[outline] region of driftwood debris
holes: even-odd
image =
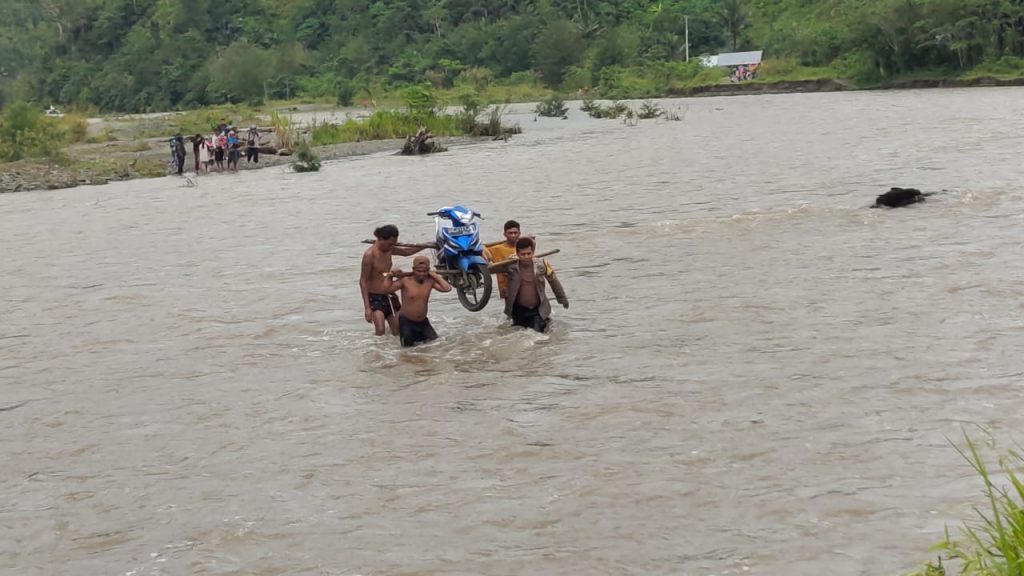
[[[432,140],[434,136],[431,131],[425,128],[420,128],[416,135],[407,137],[404,145],[401,151],[401,155],[416,155],[443,152],[448,150],[438,143]]]
[[[488,264],[488,270],[491,272],[501,272],[510,265],[518,262],[518,257],[514,257],[501,261]],[[559,253],[560,249],[549,250],[535,255],[534,258],[541,258]]]

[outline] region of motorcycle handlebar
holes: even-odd
[[[440,214],[439,212],[429,212],[425,215],[432,216],[436,216]],[[476,217],[483,219],[483,215],[477,212],[473,212],[473,215]]]

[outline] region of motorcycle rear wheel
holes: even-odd
[[[459,277],[455,286],[459,300],[463,307],[472,312],[482,311],[486,306],[492,293],[492,278],[485,264],[474,264]]]

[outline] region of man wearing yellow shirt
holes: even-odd
[[[516,256],[516,243],[520,237],[520,224],[514,220],[508,220],[504,225],[504,235],[505,239],[502,243],[485,248],[484,253],[485,258],[490,262],[500,262]],[[505,273],[497,273],[497,278],[499,290],[499,294],[502,299],[506,298],[507,286],[507,281]]]

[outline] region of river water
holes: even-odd
[[[378,155],[326,163],[317,174],[292,174],[281,168],[201,178],[196,188],[171,178],[0,196],[2,323],[0,327],[0,574],[125,575],[899,574],[934,556],[927,549],[980,502],[980,484],[951,445],[965,423],[986,426],[1006,446],[1024,425],[1020,380],[1024,370],[1021,154],[1024,89],[977,89],[667,100],[685,119],[629,126],[572,112],[569,120],[539,119],[520,106],[524,135],[421,159]],[[357,282],[363,240],[381,223],[397,223],[405,241],[427,240],[434,230],[426,212],[457,201],[483,212],[485,236],[499,239],[502,221],[513,216],[547,249],[572,301],[545,336],[507,328],[496,302],[479,314],[462,310],[453,294],[435,294],[430,313],[441,340],[406,351],[364,323]],[[941,192],[922,204],[899,210],[868,210],[874,196],[895,185]]]

